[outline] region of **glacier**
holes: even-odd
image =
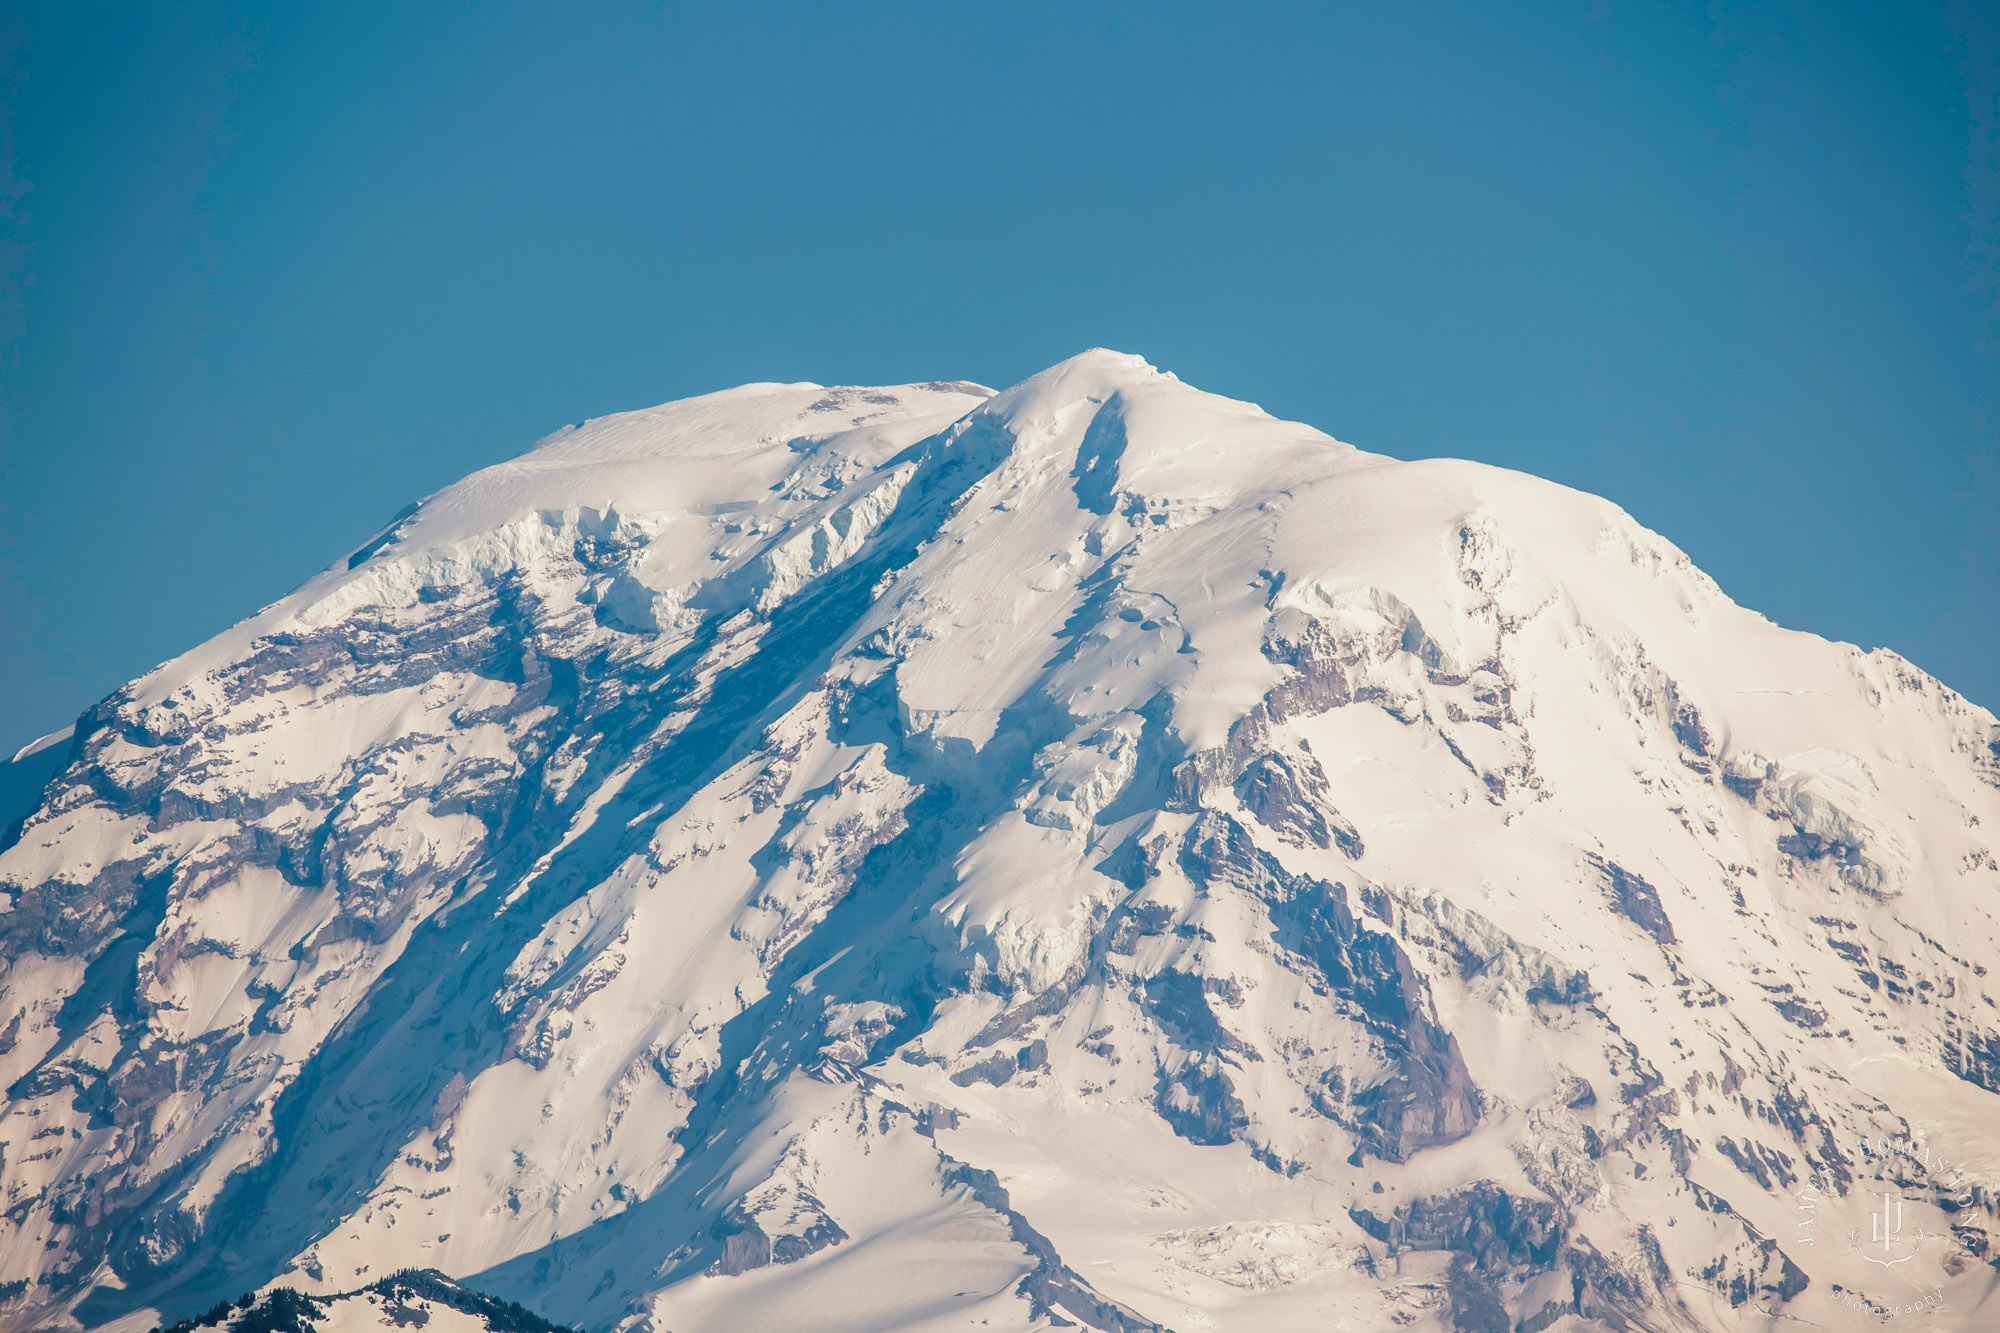
[[[1733,602],[1678,549],[1605,500],[1489,465],[1383,458],[1101,349],[1011,386],[758,384],[580,424],[427,498],[288,597],[118,691],[8,770],[26,794],[0,846],[0,1327],[148,1329],[274,1284],[331,1295],[420,1268],[589,1330],[1318,1329],[1452,1331],[1858,1329],[1907,1308],[1951,1329],[2000,1325],[2000,982],[2000,723],[1903,659],[1784,629]],[[1868,1247],[1891,1191],[1909,1252]]]

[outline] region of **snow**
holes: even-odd
[[[19,764],[58,745],[65,744],[72,738],[75,729],[73,725],[50,733],[30,742],[15,752],[10,763]]]
[[[445,490],[287,598],[114,695],[0,863],[2,1038],[0,1281],[43,1279],[0,1322],[107,1319],[276,1280],[337,1292],[418,1262],[591,1329],[1050,1327],[1450,1329],[1468,1301],[1551,1327],[1763,1328],[1762,1305],[1839,1330],[1869,1323],[1828,1293],[1945,1289],[1947,1327],[1979,1328],[1992,1270],[1933,1248],[1885,1278],[1838,1244],[1800,1244],[1797,1179],[1866,1134],[1918,1132],[1965,1167],[1985,1216],[2000,1189],[2000,896],[2000,723],[1901,659],[1786,630],[1735,604],[1680,551],[1603,499],[1469,461],[1395,462],[1099,349],[1010,387],[756,385],[581,424]],[[1430,1233],[1426,1219],[1506,1198],[1513,1223]],[[1860,1179],[1825,1205],[1826,1231],[1868,1223]],[[1476,1106],[1472,1124],[1424,1130],[1452,1105]]]

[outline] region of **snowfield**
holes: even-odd
[[[420,1267],[589,1330],[1297,1329],[1450,1331],[1863,1329],[1892,1311],[1939,1329],[2000,1328],[2000,863],[2000,725],[1903,659],[1785,630],[1732,602],[1676,548],[1606,501],[1492,466],[1376,457],[1113,352],[1090,351],[1000,393],[960,382],[859,389],[764,383],[574,426],[435,495],[286,599],[126,687],[81,718],[38,805],[0,844],[0,1327],[148,1329],[273,1282],[330,1294]]]

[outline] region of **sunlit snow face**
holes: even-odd
[[[1992,1007],[1996,721],[1897,659],[1785,632],[1731,603],[1679,552],[1606,502],[1495,468],[1372,457],[1112,353],[1089,353],[999,394],[956,383],[858,391],[766,384],[582,425],[448,489],[284,601],[130,687],[85,721],[54,787],[5,852],[0,1067],[8,1082],[0,1275],[35,1312],[163,1309],[210,1279],[351,1291],[406,1263],[444,1268],[593,1328],[1025,1326],[1052,1314],[1092,1327],[1446,1326],[1468,1312],[1748,1330],[1778,1314],[1856,1329],[1888,1308],[1948,1328],[1974,1298],[1993,1156],[1980,1109],[2000,1080]],[[1943,1169],[1833,1150],[1917,1127]]]

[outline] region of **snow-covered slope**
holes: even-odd
[[[855,389],[763,384],[584,424],[438,494],[297,593],[115,695],[81,719],[60,774],[0,859],[0,1069],[6,1088],[0,1323],[151,1326],[272,1280],[332,1292],[421,1265],[591,1329],[1307,1329],[1858,1328],[1905,1304],[1952,1328],[2000,1321],[1986,1249],[2000,1161],[1999,733],[1994,718],[1898,658],[1783,630],[1732,603],[1675,548],[1606,502],[1502,469],[1375,457],[1110,352],[1089,352],[999,394],[962,383]],[[1894,1194],[1895,1262],[1863,1252]]]

